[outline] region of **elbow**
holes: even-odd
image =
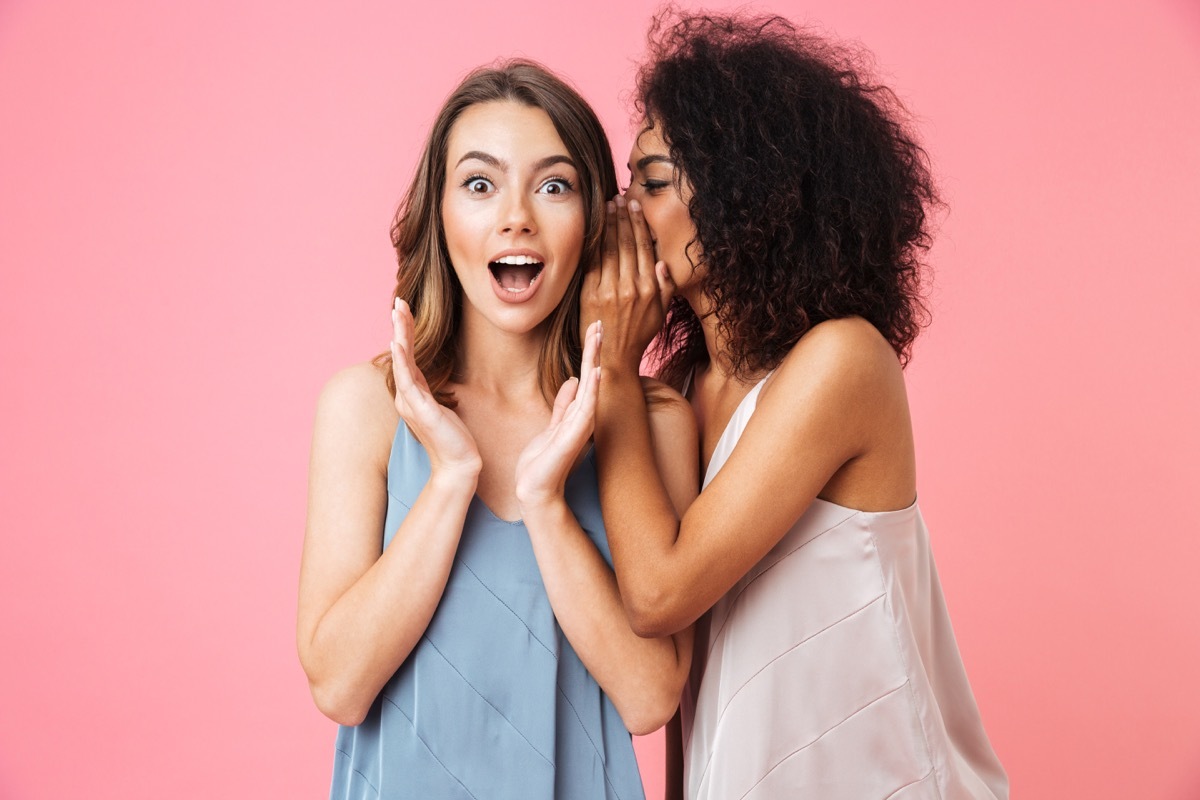
[[[631,734],[641,736],[647,735],[657,731],[667,724],[674,716],[679,704],[679,693],[666,691],[659,691],[653,699],[639,703],[635,708],[622,713],[622,720]]]
[[[310,680],[310,689],[315,705],[323,715],[340,725],[351,727],[357,726],[364,721],[371,706],[371,701],[366,701],[344,688],[331,685],[330,681],[320,682]]]
[[[681,618],[680,610],[667,593],[657,590],[633,593],[625,602],[626,613],[632,630],[638,636],[644,638],[659,638],[672,635],[687,627],[692,621]]]

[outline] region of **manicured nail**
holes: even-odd
[[[624,207],[626,203],[625,197],[618,195],[615,199],[616,204],[620,207]]]
[[[606,208],[609,215],[614,214],[616,210],[616,206],[614,201],[611,200],[606,202]]]
[[[629,199],[629,207],[631,211],[637,212],[641,210],[641,205],[639,201],[635,199]]]

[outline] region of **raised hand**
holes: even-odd
[[[603,322],[605,341],[603,364],[637,373],[644,352],[664,322],[666,309],[675,288],[663,261],[656,262],[652,238],[639,203],[619,196],[608,203],[604,244],[598,260],[585,276],[581,301],[581,320],[585,323],[598,319]]]
[[[602,325],[594,321],[585,332],[583,353],[579,379],[568,379],[557,393],[549,426],[531,440],[519,456],[516,469],[516,494],[523,513],[530,508],[562,497],[568,475],[591,437],[600,377],[599,357]]]
[[[396,409],[410,430],[422,444],[429,456],[434,474],[444,473],[476,478],[483,464],[475,441],[463,422],[454,411],[438,403],[429,388],[427,381],[415,363],[412,346],[414,323],[411,312],[406,302],[397,297],[392,312],[393,338],[391,344],[392,367],[396,386],[395,401]]]

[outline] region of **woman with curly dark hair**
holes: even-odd
[[[866,79],[862,57],[776,18],[670,15],[660,17],[651,33],[651,57],[638,76],[638,110],[645,116],[630,157],[630,191],[610,205],[603,263],[585,281],[585,318],[603,320],[602,369],[596,433],[602,504],[623,602],[636,632],[649,637],[669,634],[698,621],[692,677],[682,707],[683,776],[671,780],[690,798],[1007,798],[1007,778],[985,734],[953,634],[916,497],[914,446],[902,370],[926,313],[922,300],[922,259],[930,243],[927,211],[938,202],[924,153],[907,128],[895,95]],[[680,519],[657,475],[638,364],[654,335],[659,377],[688,397],[699,426],[703,491]]]

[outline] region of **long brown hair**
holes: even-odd
[[[585,221],[585,235],[580,262],[562,302],[551,317],[548,334],[540,352],[538,371],[542,392],[550,402],[563,382],[576,375],[582,355],[579,318],[579,297],[584,269],[602,245],[606,200],[618,192],[609,142],[594,112],[576,91],[537,63],[525,60],[511,60],[472,72],[446,100],[433,125],[412,182],[394,218],[390,236],[399,260],[394,298],[404,299],[412,309],[415,323],[414,359],[439,403],[455,407],[453,393],[446,388],[455,373],[458,361],[457,342],[461,316],[462,291],[448,257],[441,214],[449,134],[461,113],[471,105],[511,100],[546,112],[578,169]],[[390,367],[390,352],[376,357],[375,364]],[[387,380],[390,391],[395,392],[394,377],[388,368]]]

